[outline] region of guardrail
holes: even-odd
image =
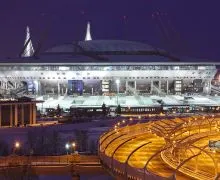
[[[91,163],[99,163],[99,158],[96,156],[87,156],[75,154],[71,155],[57,156],[21,156],[13,155],[5,157],[0,157],[0,167],[6,167],[15,166],[26,165],[28,164],[33,166],[48,165],[66,165],[74,163],[82,164]]]

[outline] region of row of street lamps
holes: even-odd
[[[75,152],[76,147],[76,143],[74,142],[70,143],[67,143],[65,144],[65,148],[67,152],[68,155],[68,152],[71,148],[73,153],[74,152]],[[15,141],[14,146],[14,153],[21,148],[21,145],[19,141]]]
[[[66,143],[65,146],[67,152],[67,156],[69,151],[71,148],[73,153],[75,152],[76,144],[77,143],[73,142],[71,143]]]

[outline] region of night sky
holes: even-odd
[[[220,9],[220,1],[218,0],[121,0],[34,0],[1,0],[0,7],[0,22],[1,26],[0,31],[0,57],[16,57],[20,52],[24,42],[26,25],[30,25],[34,48],[46,31],[48,35],[43,44],[43,50],[55,45],[66,43],[70,43],[76,40],[83,40],[85,35],[86,22],[91,20],[92,34],[93,39],[120,39],[141,41],[166,50],[173,52],[177,54],[186,55],[194,57],[207,58],[214,60],[220,59]]]

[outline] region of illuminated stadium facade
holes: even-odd
[[[34,52],[30,39],[29,29],[27,29],[27,36],[24,47],[23,53],[20,58],[14,59],[6,59],[1,61],[0,66],[1,94],[6,95],[20,96],[24,94],[43,96],[47,95],[56,96],[103,96],[113,96],[117,94],[122,94],[126,96],[151,95],[179,95],[189,93],[211,94],[211,92],[219,93],[219,89],[210,84],[217,72],[216,63],[198,61],[198,59],[186,58],[181,58],[172,55],[163,50],[155,48],[147,44],[137,42],[118,40],[91,40],[90,27],[88,23],[87,33],[85,41],[74,42],[69,44],[58,45],[49,49],[43,53]]]

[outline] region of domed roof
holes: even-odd
[[[65,44],[56,46],[51,48],[46,51],[46,53],[68,53],[87,52],[130,52],[149,51],[158,51],[157,49],[147,44],[142,43],[138,42],[129,41],[119,40],[93,40],[89,41],[83,41],[75,42],[71,44]]]
[[[128,41],[122,40],[91,40],[89,41],[84,41],[74,42],[70,44],[65,44],[56,46],[49,49],[44,53],[42,54],[47,55],[58,55],[56,54],[63,55],[80,55],[89,57],[93,59],[100,60],[105,60],[116,61],[120,59],[120,61],[134,61],[134,57],[136,61],[143,61],[143,57],[145,60],[149,58],[149,61],[155,61],[155,55],[156,57],[156,61],[160,60],[165,61],[179,61],[179,59],[171,55],[167,52],[163,50],[155,48],[153,46],[139,42]],[[85,58],[83,59],[87,60],[89,59]],[[119,57],[120,54],[120,58]]]

